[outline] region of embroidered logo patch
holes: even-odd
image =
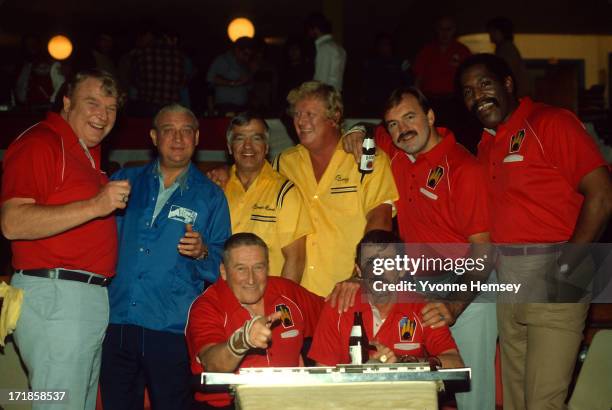
[[[400,339],[400,341],[405,342],[409,342],[413,340],[414,335],[416,327],[416,321],[411,321],[407,316],[403,316],[398,323]]]
[[[284,328],[288,328],[294,326],[294,321],[293,323],[291,312],[288,306],[284,304],[280,304],[275,306],[275,311],[281,313],[281,321]]]
[[[170,219],[176,220],[186,224],[195,224],[197,216],[197,212],[194,211],[187,208],[181,207],[176,205],[172,205],[169,212],[168,217]]]
[[[427,187],[433,190],[435,190],[435,189],[442,178],[444,174],[444,169],[441,165],[431,169],[429,172],[427,179],[427,184],[426,182]]]
[[[524,140],[525,136],[525,129],[520,129],[516,134],[511,137],[509,153],[515,153],[519,151]]]

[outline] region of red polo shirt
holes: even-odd
[[[490,193],[491,233],[492,240],[497,243],[546,243],[567,241],[573,233],[584,197],[578,192],[579,183],[583,177],[598,167],[607,165],[593,140],[587,133],[581,122],[569,111],[534,102],[528,98],[524,98],[517,109],[506,122],[498,126],[495,135],[485,129],[478,150],[478,157],[486,168],[488,189]]]
[[[387,153],[391,161],[392,170],[400,198],[396,203],[399,230],[401,238],[407,243],[466,243],[469,236],[488,231],[487,195],[484,175],[484,171],[477,161],[464,147],[457,143],[452,132],[444,128],[435,128],[442,137],[442,141],[430,150],[415,157],[394,146],[391,138],[383,126],[376,128],[376,145]]]
[[[362,312],[363,322],[369,341],[376,341],[393,350],[396,356],[405,355],[413,355],[419,357],[424,357],[426,352],[430,355],[438,355],[448,350],[457,348],[448,327],[444,326],[436,329],[422,326],[420,312],[426,303],[396,303],[379,329],[377,333],[373,335],[374,322],[371,304],[363,301],[360,293],[355,297],[356,305],[344,313],[338,314],[337,309],[331,307],[330,302],[326,303],[318,323],[312,345],[309,353],[309,357],[319,363],[331,366],[338,364],[350,364],[349,347],[349,337],[354,318],[354,312],[358,311]]]
[[[266,351],[250,351],[241,362],[238,368],[259,367],[295,367],[300,365],[300,354],[304,338],[312,336],[323,305],[323,299],[289,280],[278,277],[269,277],[264,295],[264,312],[268,315],[280,310],[288,312],[287,318],[272,329],[272,343]],[[251,319],[250,313],[240,304],[225,281],[221,278],[194,301],[190,309],[186,331],[186,336],[191,362],[191,369],[194,374],[200,374],[204,369],[197,359],[197,353],[206,345],[226,342],[236,329],[244,325],[246,321]],[[224,406],[231,403],[231,397],[226,393],[210,393],[205,394],[196,392],[196,400],[205,401],[214,406]]]
[[[445,50],[441,49],[439,42],[434,41],[425,45],[419,52],[416,57],[413,71],[415,75],[420,81],[419,87],[427,96],[452,95],[454,92],[454,80],[456,69],[471,53],[467,47],[458,41],[452,41]]]
[[[1,202],[14,198],[33,198],[38,205],[61,205],[93,198],[108,181],[104,172],[100,170],[100,146],[88,149],[95,163],[93,167],[77,137],[68,123],[60,116],[54,113],[49,113],[45,120],[33,126],[22,134],[10,145],[5,154]],[[27,241],[12,241],[13,263],[14,269],[60,268],[84,270],[112,277],[115,271],[117,248],[117,233],[114,217],[110,215],[104,218],[98,218],[62,233],[47,238]]]

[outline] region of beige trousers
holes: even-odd
[[[564,402],[575,364],[589,305],[585,303],[517,303],[511,300],[501,300],[497,308],[498,327],[501,350],[504,410],[523,410],[566,409]],[[521,256],[500,256],[498,260],[498,274],[501,282],[521,281],[525,292],[529,292],[534,299],[524,297],[519,301],[546,299],[532,293],[546,292],[545,277],[548,272],[555,267],[557,255],[553,254]],[[586,261],[583,265],[590,266],[590,261]]]

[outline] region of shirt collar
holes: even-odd
[[[54,112],[48,112],[45,121],[50,127],[54,129],[61,138],[67,149],[78,145],[80,150],[81,148],[78,137],[68,122],[60,115]],[[101,143],[94,147],[87,147],[97,167],[99,167],[101,152]]]
[[[182,193],[188,186],[187,182],[189,171],[193,164],[190,163],[188,167],[178,176],[174,183],[178,185]],[[157,176],[163,180],[163,175],[161,171],[159,159],[157,159],[154,167],[153,168],[153,174]]]
[[[251,185],[252,186],[256,186],[261,179],[268,179],[272,175],[274,171],[270,164],[267,160],[264,160],[264,163],[259,173]],[[228,183],[233,183],[238,184],[244,191],[244,188],[241,182],[236,173],[236,165],[234,164],[230,169],[230,175]]]
[[[519,105],[516,110],[512,113],[510,117],[506,122],[499,125],[493,133],[489,132],[492,130],[486,130],[493,135],[501,134],[508,129],[513,130],[521,125],[526,117],[530,115],[533,110],[535,105],[532,99],[528,97],[523,97],[520,101]]]
[[[447,155],[456,143],[455,137],[451,130],[441,127],[436,127],[436,130],[441,137],[441,141],[429,151],[421,154],[417,157],[408,154],[409,159],[413,162],[422,161],[426,161],[432,165],[440,163],[445,155]]]
[[[315,45],[317,46],[324,42],[332,40],[332,35],[330,34],[324,34],[316,39],[315,41]]]

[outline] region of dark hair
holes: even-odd
[[[516,79],[509,65],[503,59],[492,54],[484,53],[476,54],[469,57],[458,67],[455,77],[455,83],[456,91],[462,99],[462,89],[461,78],[466,71],[473,66],[482,65],[500,82],[503,82],[507,77],[511,77],[513,81],[513,87],[512,94],[516,96]]]
[[[116,79],[109,73],[103,70],[97,69],[87,69],[78,71],[71,79],[67,81],[64,95],[71,99],[78,85],[87,79],[91,78],[96,79],[102,82],[101,88],[107,96],[111,96],[117,98],[117,105],[121,108],[125,101],[125,95],[121,89]]]
[[[367,232],[357,245],[356,252],[356,263],[362,268],[361,258],[363,249],[368,245],[377,244],[381,245],[381,248],[386,248],[386,245],[393,245],[397,254],[401,254],[405,251],[403,241],[398,236],[391,232],[383,230],[372,230]]]
[[[234,42],[234,47],[239,50],[250,50],[254,49],[255,45],[255,43],[253,39],[249,37],[244,36],[239,38]]]
[[[424,113],[427,114],[431,108],[431,106],[426,96],[417,88],[413,86],[404,86],[395,89],[391,94],[387,100],[384,107],[383,116],[391,109],[400,104],[402,100],[404,95],[407,94],[414,96],[418,102]]]
[[[332,29],[331,23],[322,13],[318,12],[314,12],[309,15],[306,21],[306,29],[318,28],[320,32],[324,34],[331,33]]]
[[[240,233],[234,234],[227,239],[224,244],[223,253],[223,263],[227,266],[229,263],[229,259],[230,253],[233,249],[244,246],[258,246],[264,249],[266,261],[268,261],[268,248],[265,242],[258,236],[252,233],[244,232]]]
[[[506,17],[498,16],[488,21],[486,25],[487,30],[489,31],[493,29],[498,30],[502,35],[504,39],[512,41],[514,37],[514,27],[512,21]]]
[[[264,128],[264,135],[267,143],[269,139],[269,126],[261,114],[253,111],[245,111],[239,113],[232,118],[230,122],[226,131],[226,139],[228,144],[231,144],[233,135],[233,128],[237,126],[244,126],[253,121],[259,121],[263,124]]]

